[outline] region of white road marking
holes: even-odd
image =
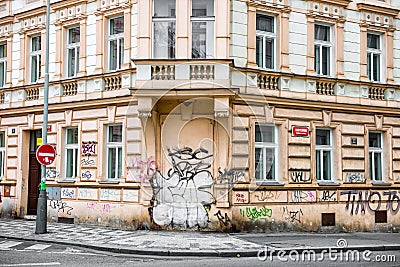
[[[23,242],[7,241],[3,243],[0,243],[0,250],[8,249],[15,246],[22,244]]]
[[[25,248],[25,250],[43,250],[51,246],[52,245],[40,244],[36,244],[34,245],[33,245],[29,247]]]
[[[13,264],[0,264],[0,267],[6,267],[23,266],[46,266],[61,265],[61,263],[59,262],[49,262],[47,263],[29,263]]]

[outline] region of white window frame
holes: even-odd
[[[152,15],[153,13],[152,20],[152,41],[153,39],[152,46],[152,52],[153,58],[162,58],[160,57],[156,57],[155,54],[154,39],[155,41],[155,26],[154,28],[155,23],[167,23],[174,22],[175,24],[175,30],[174,57],[171,57],[171,60],[172,59],[176,58],[176,14],[176,1],[175,4],[175,17],[170,16],[166,17],[156,17],[154,16],[155,12],[155,0],[153,0],[153,8]],[[169,59],[170,57],[165,57]]]
[[[78,175],[78,171],[79,164],[78,166],[79,148],[79,135],[77,143],[72,144],[68,144],[68,134],[69,130],[75,129],[78,130],[78,127],[69,127],[65,129],[65,135],[64,158],[64,176],[66,180],[75,180]],[[73,160],[72,164],[74,165],[72,169],[73,173],[72,177],[67,177],[67,167],[69,162],[68,161],[68,150],[72,150],[73,152]]]
[[[0,167],[0,181],[5,179],[5,166],[6,146],[6,136],[4,131],[2,132],[0,132],[0,135],[3,135],[4,146],[0,142],[0,152],[1,156]]]
[[[207,59],[210,58],[214,58],[215,53],[216,49],[216,42],[215,38],[216,34],[215,17],[216,8],[216,4],[215,2],[219,0],[213,0],[213,6],[214,4],[213,11],[213,16],[200,17],[196,17],[192,15],[193,7],[193,0],[190,0],[190,57],[196,59],[203,59],[202,57],[198,58],[194,58],[193,55],[193,22],[212,22],[213,24],[213,36],[209,37],[209,33],[206,33],[206,46],[209,47],[208,44],[208,38],[212,38],[212,54],[208,54],[207,47],[206,50],[206,54],[205,58]]]
[[[80,42],[75,43],[71,43],[69,31],[75,28],[78,28],[80,34],[80,26],[78,25],[70,27],[69,27],[66,32],[67,36],[66,37],[67,41],[66,48],[66,54],[67,62],[66,71],[67,77],[76,77],[76,76],[79,71],[79,56],[80,46]],[[70,70],[71,62],[69,62],[69,50],[74,50],[75,58],[75,65],[74,74],[73,72],[70,76]]]
[[[40,39],[40,43],[42,44],[41,36],[40,35],[37,35],[30,37],[30,78],[30,82],[33,83],[37,83],[40,78],[41,74],[41,52],[41,48],[40,46],[40,50],[34,51],[33,50],[33,39],[37,37],[41,38]],[[37,62],[36,60],[37,68],[37,72],[36,74],[37,78],[34,82],[33,80],[32,73],[32,62],[34,57],[37,57]]]
[[[383,162],[384,145],[383,132],[371,131],[369,132],[368,133],[368,154],[369,166],[368,170],[370,173],[370,177],[371,181],[383,181],[384,173],[384,160]],[[376,147],[371,147],[369,146],[369,142],[370,136],[369,138],[369,133],[376,133],[380,135],[380,140],[381,146],[380,148]],[[380,153],[381,167],[380,171],[381,175],[381,180],[376,180],[375,173],[375,165],[374,156],[376,153]],[[372,161],[369,160],[370,156],[370,154],[372,154],[372,158],[371,156]]]
[[[262,179],[256,179],[256,183],[257,182],[274,181],[278,181],[279,157],[279,130],[277,126],[272,124],[270,124],[256,123],[255,126],[257,125],[271,127],[275,128],[274,129],[274,138],[275,142],[274,143],[268,142],[256,142],[255,140],[254,148],[255,146],[254,153],[254,155],[256,155],[256,151],[255,150],[258,148],[262,149],[263,160],[262,167],[263,165],[262,175]],[[266,149],[270,148],[268,149],[274,149],[274,161],[275,159],[274,166],[274,173],[275,179],[267,179],[266,164],[267,160],[266,155]],[[256,163],[256,162],[254,162],[254,170],[256,174]],[[256,135],[256,127],[255,127],[254,128],[254,139]],[[256,175],[254,177],[256,178]]]
[[[119,157],[119,150],[123,150],[123,144],[122,146],[123,140],[123,125],[121,124],[111,124],[106,126],[106,170],[105,177],[106,175],[106,180],[118,180],[122,177],[117,177],[118,175],[118,167],[120,162],[121,164],[121,176],[123,175],[122,170],[123,172],[123,161],[122,159],[123,155],[123,151],[121,151],[121,160]],[[116,177],[108,177],[109,169],[110,168],[109,163],[109,158],[110,156],[109,152],[109,148],[115,148],[116,150],[116,154],[115,171]],[[109,132],[110,127],[114,127],[115,126],[121,126],[121,134],[122,134],[121,138],[121,142],[110,142],[110,130]]]
[[[112,17],[108,18],[107,23],[107,66],[109,71],[114,71],[119,70],[122,68],[123,60],[120,59],[120,42],[124,43],[124,38],[125,28],[127,25],[126,26],[124,22],[124,32],[117,34],[110,35],[111,25],[111,20],[118,18],[120,18],[124,19],[124,15],[122,14],[123,15],[119,15]],[[110,42],[116,40],[117,42],[117,51],[116,55],[117,59],[117,65],[115,69],[111,69],[111,57],[110,59],[111,54],[110,51],[111,47]],[[122,51],[122,57],[124,57],[124,51]]]
[[[268,16],[274,19],[274,27],[273,32],[269,32],[257,30],[257,24],[256,27],[256,37],[261,37],[262,39],[262,66],[259,66],[259,68],[270,70],[276,70],[277,56],[277,33],[276,35],[277,29],[277,17],[274,15],[267,14],[261,13],[256,13],[258,14]],[[272,63],[273,67],[271,68],[267,68],[266,65],[265,54],[266,56],[266,41],[268,38],[273,40],[273,45],[274,47],[273,52]]]
[[[328,128],[316,128],[316,134],[318,130],[324,130],[329,131],[329,145],[318,145],[315,141],[316,152],[315,154],[317,158],[317,151],[320,151],[320,157],[319,161],[321,165],[320,168],[321,173],[320,174],[320,178],[322,179],[316,179],[319,181],[333,181],[333,150],[334,146],[333,139],[333,130]],[[324,179],[324,171],[323,156],[323,152],[329,152],[330,154],[330,167],[331,165],[330,172],[330,179]],[[316,161],[316,172],[318,171],[317,160]],[[318,177],[316,173],[316,178]]]
[[[367,50],[367,75],[372,82],[381,82],[383,78],[383,35],[382,33],[372,32],[367,32],[367,41],[368,39],[368,34],[375,35],[379,36],[379,45],[380,49],[368,48],[368,43],[366,44]],[[373,76],[374,70],[374,59],[373,55],[379,55],[379,76],[377,80],[375,80]],[[368,57],[369,53],[371,55],[370,58],[371,59],[370,66],[370,72],[368,72]]]
[[[318,22],[314,24],[314,35],[315,37],[315,25],[316,25],[329,28],[329,41],[325,41],[316,39],[314,38],[314,52],[317,45],[319,47],[320,55],[319,54],[320,61],[320,65],[319,67],[320,73],[318,73],[316,67],[315,70],[316,71],[318,76],[322,76],[331,77],[333,72],[333,62],[334,62],[333,58],[334,36],[333,25]],[[329,48],[329,54],[328,71],[327,75],[322,73],[323,65],[322,55],[323,47],[325,47]],[[316,63],[316,55],[314,55],[315,65]]]
[[[5,84],[7,79],[6,80],[7,72],[7,43],[0,43],[0,46],[4,46],[5,56],[1,58],[0,59],[0,64],[3,64],[3,72],[0,74],[3,75],[3,84],[0,83],[0,88],[4,87]]]

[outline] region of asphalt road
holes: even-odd
[[[0,239],[0,267],[29,266],[66,266],[70,267],[79,266],[93,266],[97,267],[106,266],[116,266],[120,267],[127,266],[166,266],[171,267],[204,266],[217,267],[230,266],[328,266],[400,266],[400,251],[371,252],[366,256],[359,254],[359,261],[356,256],[349,255],[347,260],[347,255],[333,254],[318,254],[310,258],[306,254],[303,259],[301,254],[282,255],[279,257],[267,257],[266,259],[237,257],[238,258],[209,258],[187,257],[170,257],[148,256],[126,255],[92,250],[79,247],[61,245],[55,244],[16,240],[10,239]]]

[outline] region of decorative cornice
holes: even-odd
[[[314,0],[314,2],[319,2],[328,4],[333,5],[335,5],[343,7],[347,7],[351,1],[352,0]]]
[[[9,23],[13,23],[14,21],[14,17],[12,16],[8,16],[0,18],[0,25]]]
[[[45,15],[46,13],[46,7],[44,6],[39,8],[30,10],[30,11],[17,14],[15,14],[15,17],[17,22],[28,18],[41,15]]]
[[[80,4],[87,4],[87,0],[70,0],[68,1],[61,1],[57,3],[52,4],[52,9],[57,10]]]
[[[399,9],[391,7],[377,6],[369,4],[363,3],[359,3],[358,2],[357,7],[359,10],[360,11],[372,12],[390,16],[394,16],[393,17],[398,15],[400,11]]]

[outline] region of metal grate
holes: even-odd
[[[335,226],[335,213],[322,213],[322,226]]]
[[[385,210],[381,211],[375,211],[375,223],[387,223],[387,211]]]

